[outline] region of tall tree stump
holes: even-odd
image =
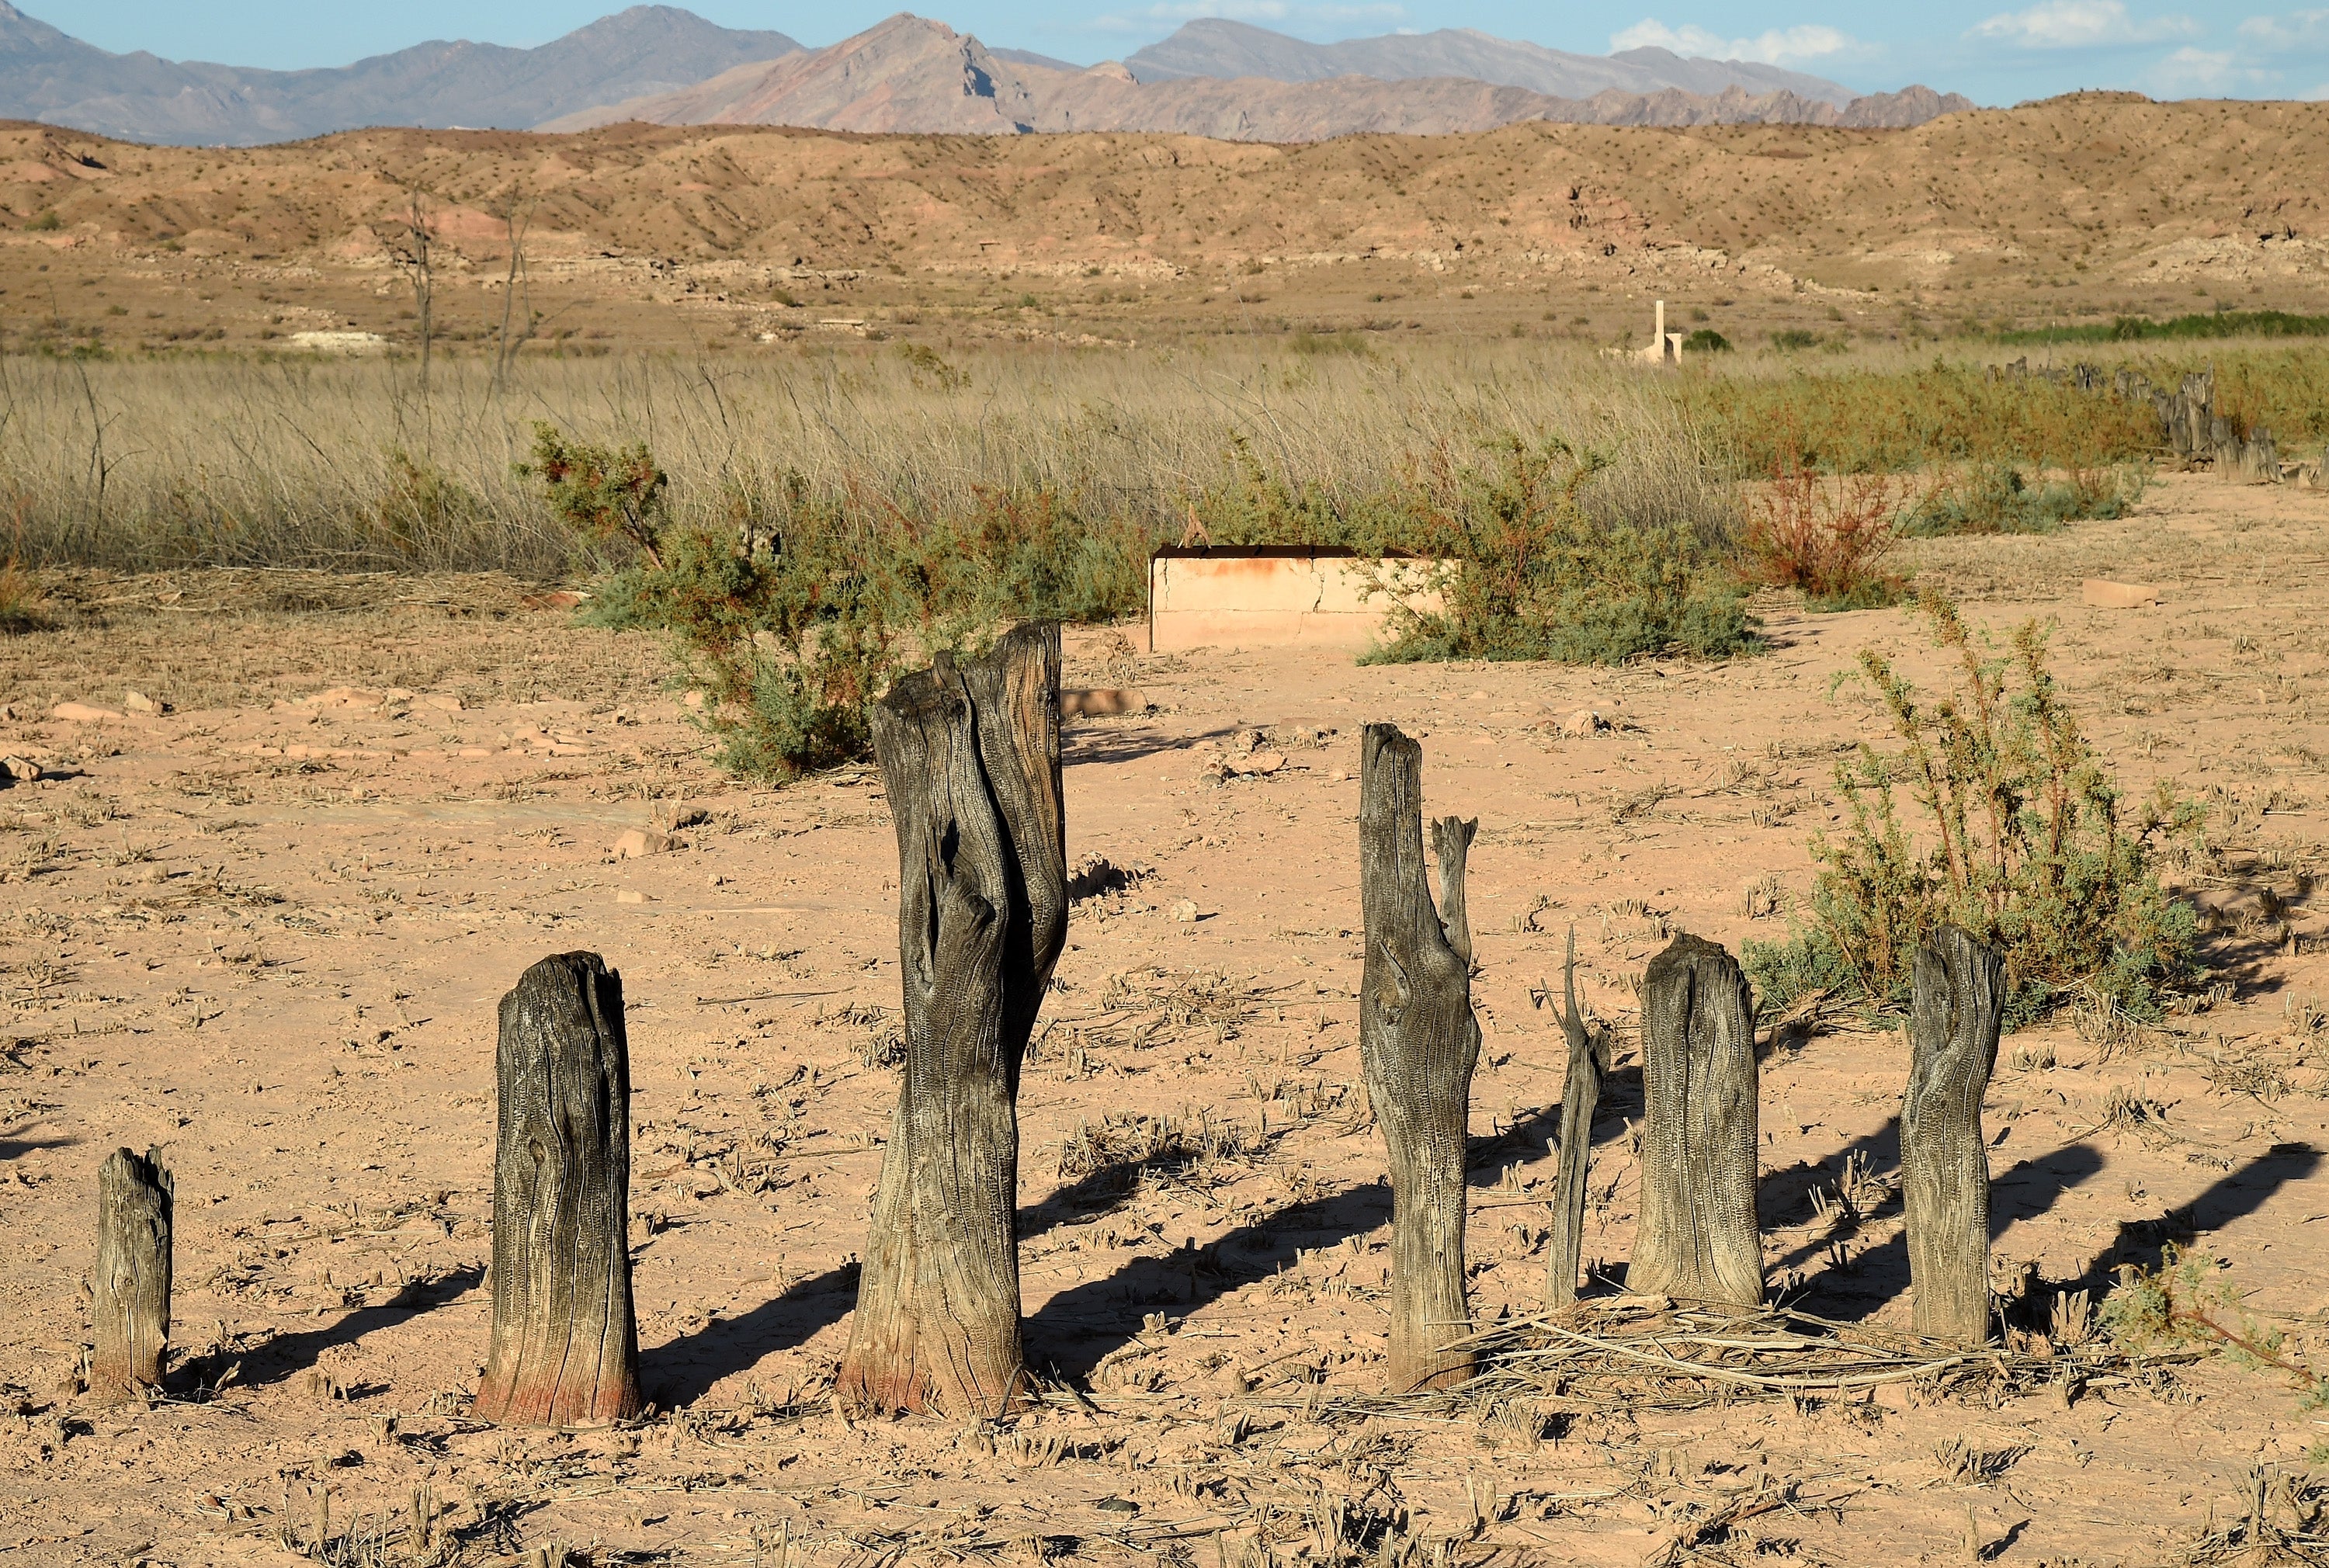
[[[1575,944],[1573,925],[1570,930],[1564,970],[1564,1009],[1561,1021],[1568,1046],[1568,1067],[1563,1088],[1551,1232],[1547,1267],[1546,1300],[1554,1309],[1573,1305],[1578,1296],[1592,1121],[1608,1061],[1608,1037],[1606,1029],[1589,1032],[1578,1007],[1574,983]]]
[[[157,1150],[142,1157],[124,1147],[107,1158],[99,1173],[99,1215],[96,1263],[91,1282],[94,1348],[89,1392],[99,1403],[121,1403],[163,1386],[170,1323],[173,1270],[174,1182],[170,1172],[160,1165]]]
[[[489,1353],[474,1412],[482,1420],[519,1424],[601,1424],[637,1414],[642,1406],[627,1226],[628,1194],[628,1069],[620,977],[593,953],[548,956],[530,968],[500,1003]]]
[[[1718,945],[1683,933],[1650,962],[1642,984],[1645,1115],[1641,1157],[1641,1215],[1627,1289],[1703,1301],[1757,1307],[1763,1299],[1762,1256],[1756,1211],[1759,1112],[1751,997],[1743,972],[1730,953]]]
[[[1016,1249],[1017,1093],[1023,1054],[1064,940],[1068,911],[1059,731],[1061,645],[1056,624],[1016,627],[981,659],[947,660],[900,681],[872,711],[873,738],[899,842],[900,962],[907,1062],[880,1179],[849,1345],[835,1385],[838,1398],[859,1410],[929,1411],[965,1422],[1004,1414],[1024,1377]]]
[[[1363,731],[1359,829],[1364,937],[1360,1036],[1364,1077],[1386,1144],[1393,1203],[1389,1376],[1394,1392],[1452,1385],[1470,1375],[1471,1353],[1446,1348],[1470,1332],[1465,1279],[1466,1174],[1469,1090],[1481,1038],[1468,999],[1472,944],[1465,905],[1465,863],[1477,823],[1449,818],[1433,822],[1432,839],[1439,867],[1440,897],[1436,911],[1427,882],[1423,851],[1420,746],[1390,724],[1372,724]]]
[[[1990,1338],[1990,1178],[1981,1108],[1999,1044],[2004,1000],[2003,962],[1995,952],[1954,925],[1943,927],[1914,953],[1909,1020],[1910,1071],[1901,1119],[1903,1192],[1916,1329],[1920,1334],[1978,1345]]]

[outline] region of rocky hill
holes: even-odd
[[[1084,71],[1004,55],[938,21],[901,14],[830,47],[740,67],[681,91],[646,96],[547,121],[542,129],[566,133],[629,120],[667,125],[755,124],[904,134],[1151,131],[1244,140],[1299,143],[1353,134],[1452,134],[1531,121],[1625,125],[1777,123],[1895,128],[1973,108],[1969,100],[1921,87],[1838,102],[1782,87],[1753,93],[1736,81],[1710,95],[1655,84],[1648,91],[1609,87],[1587,99],[1561,98],[1461,74],[1412,76],[1389,80],[1359,74],[1223,78],[1197,71],[1146,80],[1130,63],[1106,62]],[[1655,80],[1650,72],[1628,70],[1627,80]],[[1834,85],[1795,78],[1824,92]]]

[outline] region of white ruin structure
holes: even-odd
[[[1652,342],[1637,349],[1613,348],[1603,351],[1610,356],[1653,364],[1677,365],[1683,357],[1684,334],[1679,332],[1668,332],[1665,324],[1665,301],[1659,299],[1655,302],[1655,322]]]

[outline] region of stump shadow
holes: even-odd
[[[1391,1218],[1388,1184],[1381,1180],[1274,1210],[1212,1244],[1143,1258],[1055,1296],[1025,1321],[1030,1363],[1079,1377],[1139,1331],[1144,1315],[1160,1303],[1199,1306],[1267,1276],[1292,1260],[1297,1249],[1330,1244],[1381,1228]],[[753,1309],[641,1351],[642,1379],[647,1396],[667,1409],[691,1404],[728,1376],[749,1370],[770,1355],[796,1348],[854,1310],[858,1269],[853,1263],[805,1278]],[[1106,1165],[1018,1211],[1022,1242],[1070,1223],[1102,1217],[1128,1201],[1151,1169],[1177,1169],[1185,1157],[1169,1154]],[[1558,1105],[1523,1118],[1492,1137],[1470,1141],[1466,1176],[1475,1186],[1511,1163],[1529,1164],[1552,1157]]]
[[[2077,1276],[2054,1287],[2062,1291],[2087,1290],[2096,1303],[2114,1282],[2117,1268],[2128,1263],[2148,1270],[2159,1267],[2167,1244],[2188,1245],[2202,1233],[2218,1230],[2258,1210],[2284,1187],[2312,1178],[2324,1159],[2321,1151],[2305,1142],[2283,1142],[2222,1176],[2186,1204],[2164,1207],[2156,1217],[2118,1222],[2112,1242],[2096,1253]]]
[[[1392,1215],[1387,1178],[1273,1209],[1200,1246],[1176,1245],[1161,1256],[1146,1256],[1056,1294],[1026,1320],[1030,1362],[1065,1376],[1084,1380],[1108,1354],[1136,1338],[1148,1312],[1163,1305],[1191,1312],[1281,1271],[1302,1251],[1336,1244],[1385,1227]],[[1534,1164],[1556,1157],[1559,1104],[1526,1115],[1494,1135],[1467,1141],[1466,1186],[1491,1186],[1509,1166]]]
[[[646,1396],[666,1409],[691,1404],[728,1376],[749,1370],[768,1356],[797,1347],[853,1310],[860,1268],[852,1262],[797,1281],[777,1295],[740,1315],[721,1318],[641,1352],[642,1380]],[[1100,1217],[1128,1201],[1148,1169],[1178,1166],[1182,1157],[1167,1155],[1111,1162],[1019,1209],[1016,1232],[1023,1241],[1068,1223]]]
[[[30,1153],[77,1146],[81,1141],[71,1137],[60,1137],[52,1139],[18,1139],[0,1138],[0,1161],[14,1160]]]
[[[1238,727],[1222,726],[1186,734],[1154,727],[1142,729],[1095,729],[1079,726],[1063,728],[1061,737],[1062,766],[1069,767],[1095,764],[1120,764],[1136,762],[1174,752],[1193,751],[1203,741],[1221,741],[1240,732]]]
[[[328,1326],[302,1333],[278,1334],[250,1350],[221,1350],[190,1360],[182,1369],[212,1385],[228,1366],[240,1360],[243,1369],[236,1380],[240,1385],[255,1387],[278,1384],[316,1366],[325,1353],[338,1347],[355,1344],[371,1332],[396,1326],[460,1298],[483,1285],[486,1272],[482,1265],[465,1264],[441,1275],[408,1282],[386,1302],[353,1308]]]
[[[1849,1251],[1853,1227],[1843,1227],[1808,1242],[1774,1265],[1777,1271],[1792,1268],[1821,1253],[1834,1238],[1843,1240],[1849,1261],[1843,1269],[1830,1268],[1810,1277],[1799,1300],[1839,1321],[1862,1321],[1909,1292],[1911,1282],[1905,1230],[1862,1252]],[[2100,1150],[2082,1141],[2025,1159],[1991,1179],[1990,1233],[1992,1243],[2013,1222],[2035,1217],[2050,1210],[2064,1195],[2099,1174],[2104,1163]],[[1898,1122],[1891,1122],[1881,1135],[1854,1141],[1855,1146],[1869,1149],[1872,1164],[1881,1152],[1890,1155],[1891,1175],[1898,1172]],[[1870,1218],[1898,1216],[1903,1206],[1897,1186]],[[1879,1174],[1887,1167],[1874,1164]]]

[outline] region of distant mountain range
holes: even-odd
[[[368,125],[523,128],[598,104],[685,87],[736,65],[797,52],[801,45],[782,33],[728,30],[671,5],[636,5],[534,49],[517,49],[465,42],[432,42],[338,68],[281,71],[162,60],[149,53],[114,54],[81,42],[0,0],[0,117],[35,119],[131,140],[164,144],[250,145],[297,139]]]
[[[1634,51],[1619,63],[1508,43],[1504,74],[1542,79],[1590,67],[1629,82],[1655,79],[1640,56],[1660,56],[1702,82],[1725,70],[1746,76],[1702,93],[1666,84],[1644,90],[1608,85],[1583,98],[1555,97],[1518,85],[1461,75],[1317,74],[1317,56],[1332,51],[1232,23],[1193,23],[1152,50],[1083,70],[1003,53],[935,21],[901,14],[839,43],[738,67],[680,91],[645,96],[551,120],[540,128],[571,132],[630,119],[669,125],[720,123],[785,125],[851,131],[978,134],[1158,130],[1233,139],[1297,142],[1356,133],[1438,134],[1480,130],[1528,120],[1656,126],[1764,122],[1897,128],[1975,106],[1919,87],[1856,99],[1834,84],[1759,67],[1681,60],[1662,51]],[[1395,58],[1400,43],[1421,44],[1414,61],[1424,65],[1499,43],[1479,33],[1367,40],[1356,59]],[[1178,74],[1144,77],[1161,55]],[[1290,80],[1250,74],[1284,69]]]
[[[1662,48],[1642,48],[1608,56],[1579,55],[1466,29],[1447,29],[1421,34],[1395,34],[1317,45],[1235,21],[1210,18],[1190,22],[1169,38],[1128,55],[1124,63],[1135,80],[1146,83],[1193,78],[1260,78],[1284,82],[1307,82],[1355,75],[1390,82],[1419,78],[1457,78],[1523,89],[1549,97],[1583,99],[1606,91],[1645,96],[1671,89],[1710,97],[1735,88],[1754,95],[1783,91],[1843,107],[1859,95],[1831,80],[1754,62],[1682,58]]]
[[[0,117],[36,119],[139,142],[250,146],[376,125],[576,130],[618,121],[777,124],[864,132],[984,134],[1142,130],[1293,143],[1361,132],[1422,134],[1477,130],[1528,120],[1661,126],[1767,122],[1878,127],[1906,127],[1974,105],[1920,87],[1859,98],[1834,81],[1751,62],[1685,59],[1656,48],[1587,57],[1458,29],[1317,45],[1233,21],[1199,20],[1127,59],[1087,68],[1023,51],[991,48],[936,21],[902,14],[830,47],[808,50],[781,33],[727,30],[671,5],[636,5],[535,49],[435,42],[338,68],[278,71],[106,52],[0,2]]]

